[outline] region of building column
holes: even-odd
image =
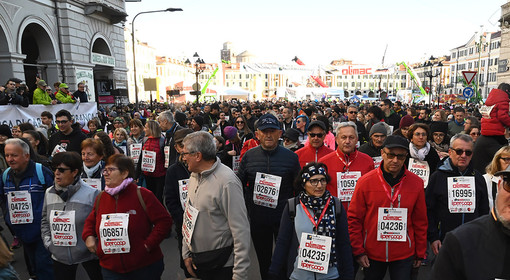
[[[507,66],[506,71],[500,73],[498,69],[497,80],[497,85],[503,82],[510,83],[510,71],[508,71],[510,64],[510,48],[510,2],[508,2],[501,6],[501,17],[500,21],[501,27],[501,46],[499,50],[500,54],[499,55],[498,63],[505,61],[508,63]]]

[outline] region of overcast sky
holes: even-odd
[[[471,0],[359,0],[355,1],[335,0],[318,0],[314,1],[294,0],[258,0],[254,1],[232,0],[173,0],[144,0],[136,3],[126,3],[126,8],[129,15],[127,24],[131,24],[132,18],[138,12],[171,8],[182,8],[184,12],[146,14],[138,16],[135,23],[137,37],[156,48],[158,54],[174,57],[191,57],[196,51],[207,63],[220,62],[220,51],[225,41],[232,42],[237,53],[247,50],[256,55],[259,62],[272,62],[294,64],[291,60],[296,55],[307,65],[329,64],[333,60],[341,58],[351,60],[356,64],[380,65],[386,45],[388,45],[385,61],[386,65],[401,61],[416,62],[430,56],[449,55],[450,50],[466,43],[483,26],[483,31],[499,31],[498,20],[501,14],[500,6],[508,1],[504,0],[475,1]]]

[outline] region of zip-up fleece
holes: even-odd
[[[66,191],[59,196],[54,186],[46,190],[42,214],[41,231],[41,235],[44,245],[52,255],[52,258],[67,265],[82,263],[97,258],[97,256],[89,252],[83,240],[80,239],[85,221],[94,205],[95,198],[99,194],[99,190],[92,188],[80,179],[74,184],[69,186]],[[54,246],[51,237],[51,227],[50,220],[52,219],[51,214],[51,210],[68,211],[75,211],[75,225],[77,240],[77,246]],[[62,199],[67,197],[67,200]]]
[[[390,201],[387,195],[384,187],[379,178],[378,172],[382,172],[383,162],[380,167],[366,174],[359,179],[348,210],[348,221],[351,244],[354,256],[359,256],[363,254],[368,255],[369,259],[384,262],[389,262],[406,259],[412,256],[424,259],[427,245],[427,216],[423,183],[422,179],[406,169],[402,178],[400,198],[395,199],[393,207],[407,208],[407,234],[405,242],[395,242],[377,241],[378,211],[379,207],[390,208]]]
[[[319,159],[333,152],[334,152],[334,150],[327,147],[328,146],[322,145],[321,147],[317,148],[312,147],[308,141],[305,146],[295,152],[298,155],[299,161],[301,168],[307,164],[307,163],[319,161]]]
[[[146,205],[146,213],[143,208],[138,197],[135,183],[131,183],[115,197],[105,192],[101,195],[98,210],[96,210],[96,202],[85,222],[82,237],[83,241],[89,236],[97,237],[97,246],[96,253],[99,258],[101,267],[120,273],[125,273],[145,267],[162,259],[163,255],[159,246],[163,240],[171,230],[172,220],[168,213],[152,192],[144,188],[140,189],[142,197]],[[99,236],[99,230],[102,214],[110,214],[112,213],[128,213],[129,217],[128,232],[130,244],[130,252],[121,254],[104,254],[101,246],[101,242]]]

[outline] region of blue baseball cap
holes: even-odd
[[[279,122],[275,116],[271,114],[266,114],[262,116],[261,116],[258,121],[258,127],[256,127],[260,130],[264,130],[269,128],[278,129],[279,131],[280,127]]]

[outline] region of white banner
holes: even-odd
[[[93,69],[89,68],[90,69],[78,68],[78,67],[74,70],[76,71],[76,75],[77,83],[84,83],[85,85],[85,92],[87,93],[88,101],[91,102],[95,102],[95,89],[94,82]]]
[[[6,124],[12,128],[13,126],[28,122],[37,127],[42,124],[40,115],[44,111],[48,111],[52,113],[55,121],[55,114],[62,109],[68,110],[73,116],[75,122],[79,122],[84,121],[86,125],[89,120],[97,116],[97,104],[94,102],[88,102],[86,103],[65,104],[49,105],[36,105],[30,104],[29,107],[23,107],[19,105],[10,105],[0,106],[0,113],[2,116],[0,119],[0,124]]]

